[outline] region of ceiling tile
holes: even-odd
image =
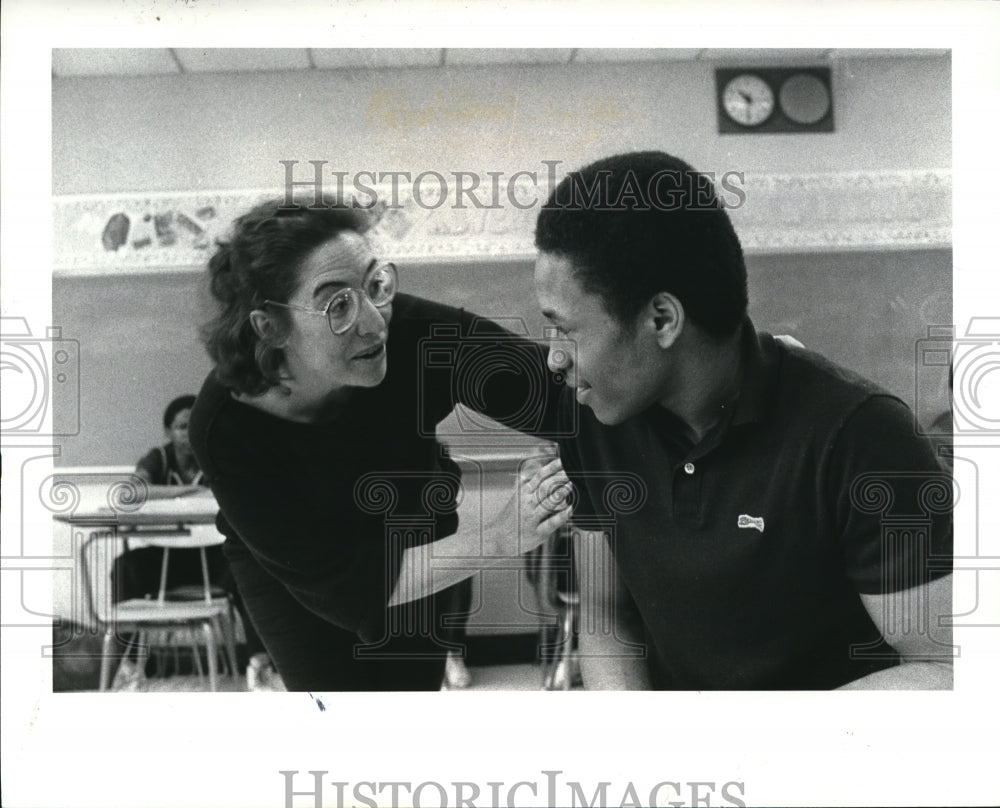
[[[52,71],[56,77],[176,74],[182,70],[193,72],[250,72],[270,70],[410,68],[442,65],[553,64],[589,63],[698,60],[734,64],[782,64],[826,62],[832,59],[865,58],[915,58],[948,56],[948,48],[706,48],[525,48],[451,49],[429,48],[331,48],[309,49],[255,48],[166,49],[160,48],[57,48],[52,50]]]
[[[310,66],[308,49],[262,48],[179,48],[174,50],[185,71],[196,73],[308,69]]]
[[[702,49],[698,48],[582,48],[577,51],[574,62],[623,62],[646,61],[682,61],[695,59]]]
[[[837,48],[830,51],[830,58],[907,58],[941,56],[947,55],[951,49],[943,48]]]
[[[492,49],[447,48],[445,52],[444,62],[448,65],[526,64],[564,64],[568,62],[572,52],[571,48],[558,49],[554,48]]]
[[[436,66],[441,63],[442,48],[322,48],[311,50],[313,64],[321,69],[410,67],[427,67]]]
[[[774,63],[826,60],[830,48],[706,48],[700,52],[698,59],[706,61],[748,63]]]
[[[52,71],[56,77],[82,76],[118,76],[180,73],[180,69],[168,49],[144,48],[52,48]]]

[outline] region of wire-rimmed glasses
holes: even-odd
[[[376,308],[381,308],[389,304],[396,295],[398,284],[398,277],[395,265],[390,262],[381,262],[371,269],[367,275],[362,288],[347,287],[337,292],[321,311],[297,305],[269,300],[265,300],[264,304],[301,311],[305,313],[326,316],[330,331],[335,335],[341,335],[349,331],[357,321],[362,305],[361,295],[364,294]]]

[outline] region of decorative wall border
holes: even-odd
[[[792,175],[746,175],[746,204],[730,211],[746,253],[823,252],[863,250],[950,248],[952,238],[952,179],[950,170],[909,170],[903,171],[817,173]]]
[[[748,174],[728,178],[728,191],[723,194],[747,254],[948,248],[951,243],[952,173],[942,170],[779,174]],[[166,270],[202,270],[216,238],[222,237],[233,219],[258,201],[276,193],[264,190],[67,196],[53,197],[53,271],[58,276],[133,274]],[[452,262],[486,260],[526,260],[533,257],[532,233],[538,209],[548,194],[548,184],[522,180],[501,195],[499,204],[489,207],[455,206],[452,188],[445,203],[435,208],[418,205],[404,190],[376,186],[380,199],[397,199],[399,204],[383,206],[372,236],[380,253],[400,262]]]

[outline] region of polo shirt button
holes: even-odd
[[[684,465],[684,470],[688,475],[692,475],[695,471],[695,467],[693,463],[689,462]]]

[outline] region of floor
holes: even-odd
[[[473,683],[464,691],[524,691],[541,689],[543,674],[541,666],[529,664],[511,664],[469,668]],[[207,681],[196,676],[135,677],[120,674],[113,689],[120,692],[132,691],[151,692],[203,692],[207,689]],[[218,692],[247,692],[246,678],[234,678],[230,676],[219,676]]]
[[[537,650],[537,635],[512,635],[504,637],[491,635],[488,642],[476,636],[468,637],[467,656],[471,683],[464,691],[520,691],[541,690],[546,672],[540,664],[528,662]],[[119,664],[113,676],[112,692],[204,692],[208,690],[207,677],[195,675],[192,657],[175,648],[173,654],[154,655],[147,670],[149,675],[140,675],[134,656]],[[98,636],[87,636],[68,643],[54,643],[53,688],[55,692],[94,692],[98,686],[102,642]],[[219,675],[217,685],[218,692],[283,691],[284,687],[265,659],[250,661],[266,663],[239,670],[239,676]],[[575,690],[581,687],[578,670],[562,665],[554,678],[565,683],[567,669],[574,680]],[[224,656],[219,656],[220,669],[225,672]],[[248,675],[252,678],[252,687],[248,683]],[[579,668],[574,658],[572,666]]]

